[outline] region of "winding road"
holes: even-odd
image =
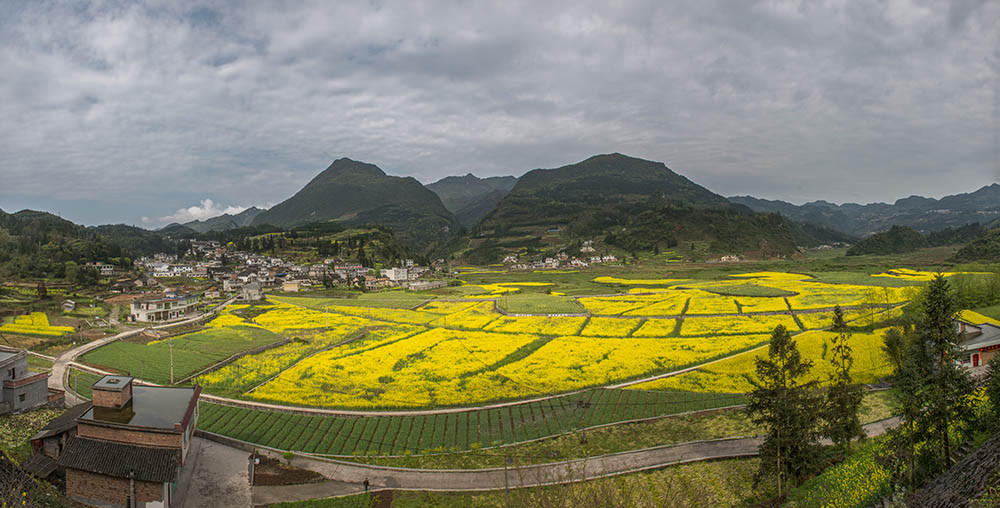
[[[560,462],[525,466],[507,469],[499,468],[471,470],[434,470],[382,467],[342,461],[321,459],[308,456],[297,456],[291,459],[291,465],[321,473],[328,481],[310,484],[282,486],[253,486],[253,502],[255,506],[286,501],[297,501],[354,494],[364,492],[363,482],[367,478],[374,489],[424,490],[431,491],[479,491],[505,489],[505,485],[515,488],[562,484],[663,468],[669,466],[701,461],[757,456],[762,437],[743,437],[683,443]],[[896,417],[865,425],[865,433],[870,437],[878,436],[897,426],[899,421]],[[281,456],[278,450],[265,450],[264,453],[280,460]]]

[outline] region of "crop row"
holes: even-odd
[[[493,409],[431,415],[350,417],[293,414],[202,403],[199,429],[278,449],[330,455],[401,455],[466,450],[532,440],[597,425],[719,407],[742,403],[742,395],[598,389],[575,395]]]

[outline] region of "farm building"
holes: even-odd
[[[76,435],[66,443],[58,459],[58,465],[65,469],[66,494],[77,501],[89,505],[107,507],[168,507],[175,503],[184,468],[194,467],[187,455],[197,422],[200,388],[133,386],[132,378],[124,376],[105,376],[93,385],[93,405],[76,418]]]
[[[980,323],[972,323],[964,319],[958,319],[957,324],[962,337],[960,346],[964,355],[961,360],[964,365],[972,368],[976,368],[987,364],[1000,353],[1000,326],[988,322]]]
[[[166,321],[183,317],[193,312],[198,300],[197,295],[177,295],[147,298],[136,298],[131,303],[130,320],[140,322],[155,322]]]
[[[0,371],[3,375],[3,383],[0,389],[0,414],[21,412],[52,403],[61,403],[62,393],[54,391],[50,392],[48,388],[48,372],[36,373],[29,370],[26,350],[4,347],[0,347]]]

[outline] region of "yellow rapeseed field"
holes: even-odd
[[[14,334],[42,335],[43,336],[61,336],[75,331],[74,327],[62,326],[54,326],[50,325],[46,314],[42,312],[33,312],[28,315],[19,316],[15,316],[12,323],[6,323],[0,324],[0,332],[6,332]]]
[[[749,316],[741,315],[739,316],[705,317],[706,318],[686,317],[683,321],[680,332],[681,336],[694,336],[728,334],[753,334],[770,333],[777,325],[783,325],[793,332],[799,329],[793,318],[789,315],[767,315]]]
[[[603,317],[592,317],[579,335],[584,336],[621,337],[626,337],[631,331],[636,329],[640,323],[640,319],[630,319]]]
[[[642,325],[633,333],[633,337],[666,337],[672,334],[676,327],[677,319],[657,319],[651,318],[644,321]]]
[[[734,356],[707,365],[696,370],[676,376],[631,386],[634,389],[659,390],[679,390],[701,392],[740,393],[748,391],[751,387],[745,376],[755,374],[755,359],[767,355],[767,347],[763,347]],[[883,335],[888,328],[882,328],[870,333],[854,333],[849,342],[854,351],[853,377],[856,382],[872,382],[890,373],[890,364],[881,348]],[[828,378],[831,367],[825,357],[829,347],[829,341],[833,334],[826,331],[810,331],[798,335],[794,338],[803,358],[811,360],[815,363],[809,377],[824,383]]]

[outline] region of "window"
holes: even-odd
[[[8,370],[8,376],[10,379],[14,379],[15,377],[15,368],[11,368],[9,369]]]
[[[20,402],[24,402],[26,399],[26,395],[24,394],[20,394],[19,396],[19,400]]]

